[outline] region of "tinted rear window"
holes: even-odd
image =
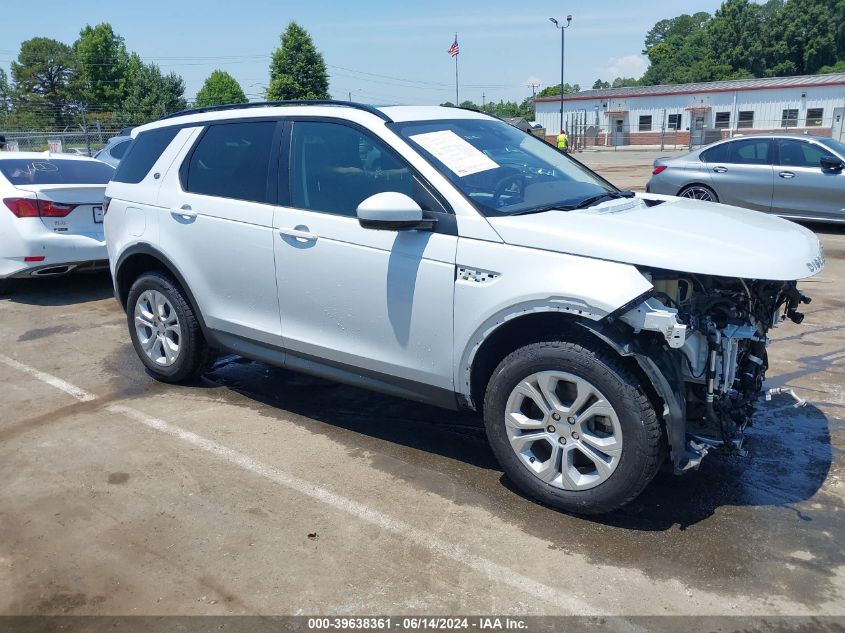
[[[134,184],[139,183],[146,177],[152,167],[166,148],[175,137],[180,128],[176,127],[165,127],[143,132],[132,142],[121,162],[113,179],[118,182]]]
[[[213,125],[206,130],[190,158],[187,174],[186,190],[194,193],[259,202],[268,202],[267,183],[270,156],[276,122],[272,121],[231,123]]]
[[[0,159],[0,171],[12,185],[73,184],[106,184],[113,178],[115,171],[110,165],[97,161],[56,159],[46,158],[32,159]]]

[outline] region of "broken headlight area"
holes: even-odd
[[[652,296],[618,317],[642,336],[651,337],[653,349],[656,343],[675,370],[672,385],[684,418],[687,459],[696,465],[711,446],[741,450],[743,430],[751,423],[756,402],[761,395],[768,363],[767,359],[768,331],[786,317],[798,324],[804,319],[797,307],[811,300],[799,292],[795,282],[739,279],[649,270],[643,272],[653,285]]]

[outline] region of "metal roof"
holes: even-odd
[[[695,83],[645,86],[589,90],[569,94],[564,96],[564,101],[597,98],[614,98],[713,92],[771,89],[810,86],[845,85],[845,73],[832,73],[821,75],[811,75],[754,79],[745,79]],[[559,96],[537,98],[538,102],[560,101]]]

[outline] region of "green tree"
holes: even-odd
[[[16,61],[11,62],[11,71],[14,84],[13,97],[16,109],[25,108],[37,116],[38,121],[46,125],[55,125],[67,119],[71,113],[69,106],[71,94],[70,84],[74,75],[72,49],[65,44],[51,38],[35,37],[22,43],[20,52]]]
[[[323,56],[316,48],[308,32],[295,22],[291,21],[281,36],[281,46],[273,52],[270,68],[270,83],[267,90],[267,98],[271,100],[302,99],[329,99],[328,86],[328,76]]]
[[[125,96],[127,89],[126,78],[129,58],[123,38],[114,32],[111,25],[107,23],[101,23],[94,27],[87,25],[80,31],[80,35],[73,46],[75,72],[74,85],[76,94],[82,101],[87,103],[90,110],[110,111],[116,109]]]
[[[222,70],[214,70],[204,83],[202,87],[198,92],[194,106],[199,107],[221,105],[239,103],[246,103],[247,99],[241,87],[235,79],[229,73]]]
[[[8,81],[8,77],[4,69],[0,68],[0,113],[6,113],[11,107],[11,90]]]
[[[143,63],[138,55],[134,53],[130,55],[127,67],[127,96],[113,119],[120,125],[136,125],[160,118],[161,116],[186,109],[187,105],[184,96],[185,87],[182,78],[174,73],[163,75],[157,65]]]
[[[789,0],[778,13],[777,19],[773,25],[775,32],[773,38],[777,43],[777,57],[772,74],[782,75],[794,73],[805,74],[816,74],[823,66],[835,64],[839,59],[845,58],[845,51],[841,50],[842,21],[845,16],[845,9],[841,0]]]
[[[561,88],[560,84],[549,86],[541,90],[537,95],[539,97],[543,97],[556,96],[561,94]],[[577,84],[571,85],[568,83],[563,83],[563,93],[568,94],[580,92],[580,86]]]
[[[613,80],[610,87],[614,88],[618,88],[629,87],[640,85],[640,80],[634,78],[630,78],[618,77]]]
[[[592,89],[596,90],[603,89],[607,89],[611,87],[611,85],[609,82],[601,80],[602,79],[597,79],[592,86]]]

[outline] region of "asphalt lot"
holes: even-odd
[[[748,440],[749,458],[708,456],[699,472],[682,478],[660,475],[637,501],[616,514],[595,518],[569,516],[524,499],[498,470],[477,419],[298,375],[232,356],[221,358],[202,384],[185,388],[158,384],[144,372],[128,341],[125,320],[105,275],[28,282],[0,305],[0,614],[408,614],[412,613],[597,614],[845,615],[843,448],[845,444],[845,229],[816,226],[827,253],[827,269],[802,287],[813,298],[803,325],[785,324],[774,331],[768,386],[790,386],[811,402],[801,410],[780,396],[762,406]],[[577,156],[621,186],[643,186],[654,154],[619,153],[620,157],[585,153]]]

